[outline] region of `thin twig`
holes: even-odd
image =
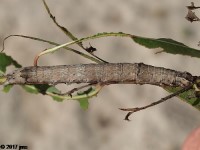
[[[55,97],[63,99],[76,100],[80,100],[84,98],[90,98],[94,96],[98,96],[97,95],[103,87],[105,85],[103,84],[98,83],[97,85],[96,83],[95,89],[88,93],[86,93],[78,95],[78,94],[71,97],[72,96],[65,95],[61,96],[63,95],[54,94],[56,93],[46,92],[47,95],[52,96],[57,96]]]
[[[52,13],[51,13],[49,8],[46,2],[44,1],[46,0],[42,0],[47,11],[50,17],[56,25],[58,27],[69,37],[74,41],[78,40],[78,38],[77,38],[66,28],[60,25],[59,24],[56,20],[55,15],[54,17]],[[88,49],[84,47],[82,43],[83,42],[78,42],[80,43],[76,43],[87,52],[93,56],[94,57],[105,63],[109,63],[108,62],[100,58],[94,54],[92,53],[90,53],[86,50]]]
[[[98,83],[91,83],[86,85],[85,85],[75,88],[74,88],[71,90],[64,93],[56,93],[56,94],[61,96],[68,95],[71,97],[73,96],[71,95],[75,92],[87,87],[97,84]]]
[[[56,25],[58,27],[71,39],[74,40],[78,40],[78,38],[77,38],[66,28],[58,24],[58,22],[56,20],[55,15],[54,17],[52,13],[51,13],[49,8],[46,2],[44,1],[46,0],[42,0],[45,7],[50,17]],[[81,42],[77,44],[79,45],[79,46],[83,48],[83,46]]]
[[[190,6],[185,6],[190,10],[199,9],[200,7],[198,7],[194,6],[194,1],[193,3],[192,1]]]
[[[17,35],[10,35],[5,38],[4,38],[2,46],[3,47],[1,51],[2,52],[3,52],[5,48],[5,44],[6,40],[10,38],[10,37],[14,37],[14,36],[18,37],[27,38],[33,40],[44,42],[52,45],[59,46],[60,44],[50,41],[46,40],[36,37],[29,36],[25,35],[21,35],[15,34]],[[86,54],[74,49],[70,48],[66,46],[67,47],[62,47],[67,50],[75,53],[80,55],[97,63],[101,63],[101,61],[97,59]]]
[[[161,100],[159,100],[148,105],[142,107],[128,108],[119,108],[120,110],[125,111],[129,111],[125,117],[125,120],[130,121],[129,118],[129,116],[135,112],[146,109],[147,108],[157,105],[167,100],[171,99],[171,98],[180,94],[191,89],[192,89],[193,85],[188,85],[190,86],[185,87],[180,90],[165,97],[160,99]]]

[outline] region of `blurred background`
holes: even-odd
[[[187,104],[176,98],[170,100],[157,106],[139,112],[132,115],[129,122],[123,120],[126,114],[118,109],[121,107],[133,107],[146,105],[169,94],[161,88],[149,85],[112,85],[104,88],[97,97],[90,100],[89,109],[85,111],[80,108],[78,102],[72,101],[56,102],[47,96],[30,94],[25,92],[17,85],[7,94],[0,92],[0,144],[14,144],[27,145],[29,149],[38,150],[48,149],[49,150],[108,150],[112,149],[129,150],[176,150],[181,149],[181,146],[189,133],[200,125],[200,117],[199,112]],[[174,0],[108,0],[46,0],[52,12],[60,24],[68,28],[73,34],[79,38],[95,34],[101,32],[123,32],[147,37],[158,38],[164,37],[173,39],[182,42],[191,47],[198,48],[197,44],[200,39],[199,22],[190,23],[185,18],[187,11],[185,6],[190,5],[190,1]],[[65,43],[71,40],[67,37],[55,26],[45,10],[41,0],[0,0],[0,42],[7,36],[11,34],[20,34],[38,37],[60,43]],[[104,59],[110,62],[131,62],[129,63],[142,62],[151,65],[169,68],[181,71],[187,71],[195,75],[199,75],[199,67],[200,63],[199,59],[178,55],[174,55],[162,53],[155,55],[156,50],[150,50],[140,46],[128,39],[124,38],[116,38],[110,37],[90,41],[91,45],[99,50],[95,54]],[[31,40],[13,37],[6,42],[6,53],[14,57],[18,62],[24,66],[29,66],[33,64],[34,56],[44,49],[52,47],[50,45]],[[39,60],[39,65],[56,65],[67,64],[90,63],[90,61],[75,54],[63,50],[58,51],[58,52],[44,56]],[[199,7],[200,1],[193,1]],[[200,10],[196,10],[196,14],[200,16]],[[84,46],[89,46],[89,42],[84,42]],[[70,88],[61,86],[65,91]],[[79,49],[75,45],[74,48]]]

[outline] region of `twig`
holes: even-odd
[[[46,0],[42,0],[45,7],[50,17],[56,25],[58,27],[71,39],[74,40],[78,40],[78,38],[77,38],[66,28],[58,24],[58,22],[56,20],[55,16],[51,15],[53,14],[51,13],[49,8],[46,2],[44,1]],[[80,45],[79,46],[83,48],[83,46],[81,42],[76,44]]]
[[[42,0],[47,11],[50,16],[50,17],[56,25],[58,27],[69,37],[74,41],[78,40],[78,38],[77,38],[66,28],[58,24],[58,22],[56,20],[55,16],[51,15],[53,14],[51,13],[49,8],[46,2],[44,1],[46,0]],[[100,58],[94,54],[87,51],[87,48],[84,47],[82,43],[83,42],[76,43],[78,44],[78,45],[94,57],[105,63],[109,63],[108,62]]]
[[[129,111],[125,117],[125,120],[130,121],[129,118],[129,116],[135,112],[146,109],[148,108],[159,104],[172,98],[173,97],[178,95],[182,93],[191,89],[192,89],[193,85],[188,85],[190,86],[185,87],[178,91],[163,98],[162,98],[159,100],[148,105],[142,107],[128,108],[119,108],[120,110],[125,111]]]
[[[59,46],[60,44],[50,41],[46,40],[36,37],[29,36],[25,35],[21,35],[15,34],[17,35],[10,35],[5,38],[4,38],[2,46],[3,47],[1,51],[2,52],[3,52],[5,48],[5,44],[6,40],[7,40],[11,37],[15,37],[14,36],[18,37],[27,38],[33,40],[44,42],[52,45]],[[66,46],[67,47],[62,47],[65,49],[69,51],[73,52],[86,58],[97,63],[101,63],[101,61],[97,59],[86,54],[74,49],[70,48]]]
[[[47,92],[46,93],[47,95],[63,99],[76,100],[80,100],[84,98],[90,98],[97,95],[103,87],[105,85],[103,84],[98,84],[100,83],[96,84],[95,89],[93,90],[88,93],[84,93],[79,95],[78,94],[71,97],[72,96],[64,95],[59,95],[55,93]]]
[[[64,93],[57,93],[55,94],[63,96],[66,95],[70,95],[68,96],[72,97],[72,94],[75,92],[87,87],[97,84],[98,83],[92,83],[85,85],[75,88],[74,88],[71,90]]]
[[[200,7],[198,7],[194,6],[194,1],[193,3],[192,1],[190,6],[185,6],[190,10],[199,9]]]

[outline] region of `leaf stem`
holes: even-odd
[[[108,33],[106,32],[102,32],[104,33],[99,33],[94,35],[79,39],[79,40],[72,41],[61,45],[57,46],[53,48],[47,49],[43,51],[37,55],[35,60],[37,60],[34,64],[36,66],[37,66],[37,62],[39,58],[39,57],[48,53],[51,53],[56,51],[61,48],[72,45],[76,43],[78,43],[92,39],[95,39],[105,37],[113,36],[126,37],[132,37],[132,35],[120,32],[116,33],[112,32]]]

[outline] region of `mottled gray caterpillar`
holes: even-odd
[[[164,86],[183,87],[190,85],[194,80],[194,76],[187,72],[181,72],[173,70],[160,67],[156,67],[148,65],[141,63],[110,63],[108,64],[83,64],[69,65],[47,66],[34,66],[21,68],[14,71],[6,75],[7,80],[5,84],[51,84],[55,85],[61,83],[71,84],[74,83],[89,83],[118,84],[148,84],[160,86]]]

